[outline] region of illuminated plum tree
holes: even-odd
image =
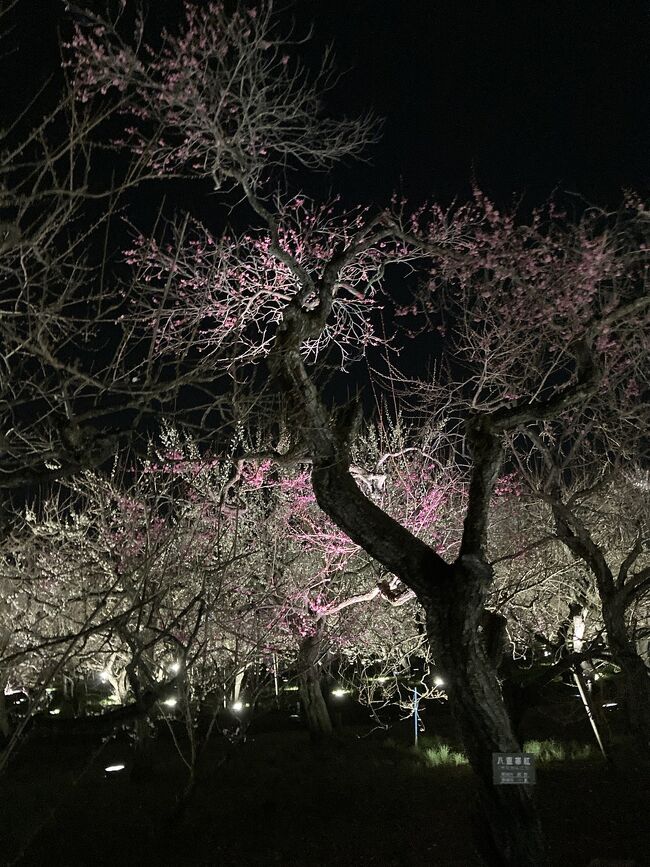
[[[219,503],[226,521],[228,515],[237,515],[237,537],[241,548],[250,551],[237,568],[243,587],[258,587],[256,594],[238,615],[233,611],[238,634],[244,634],[246,619],[261,615],[266,635],[257,655],[262,654],[267,668],[297,672],[301,707],[312,736],[317,739],[330,736],[332,725],[321,686],[322,664],[334,656],[390,659],[391,648],[400,641],[417,646],[419,642],[406,625],[398,640],[382,630],[383,617],[377,617],[372,651],[365,641],[371,630],[356,613],[359,607],[396,608],[412,600],[413,594],[401,588],[318,509],[309,479],[309,467],[292,461],[275,466],[263,455],[255,459],[252,445],[245,449],[248,457],[237,460],[231,475],[215,472],[215,462],[201,454],[195,444],[177,443],[163,465],[191,488],[194,502]],[[359,444],[359,452],[373,468],[354,467],[355,474],[367,484],[377,486],[377,495],[429,524],[434,504],[440,505],[442,494],[421,501],[413,496],[414,481],[422,489],[426,483],[426,458],[407,474],[402,466],[392,479],[389,460],[412,464],[411,454],[395,450],[378,457],[376,437],[370,437],[374,443],[372,456],[366,444]],[[383,634],[385,639],[381,654],[376,653]],[[229,465],[227,460],[216,465],[223,468]],[[243,570],[252,577],[245,581]],[[403,477],[409,480],[404,490]]]
[[[38,505],[5,543],[0,574],[7,589],[3,602],[12,606],[13,625],[0,662],[14,684],[30,690],[37,700],[30,710],[38,710],[38,696],[63,672],[71,676],[99,676],[112,685],[123,703],[128,688],[131,704],[92,721],[105,729],[132,718],[145,742],[147,715],[178,704],[192,734],[196,717],[207,708],[212,695],[220,706],[242,670],[256,660],[269,624],[262,621],[265,601],[247,566],[251,539],[239,530],[235,516],[197,494],[198,476],[193,472],[190,485],[183,485],[173,462],[166,458],[160,466],[151,461],[132,465],[108,477],[88,472],[68,483],[67,493]],[[241,617],[242,606],[256,609],[256,617]],[[219,475],[219,465],[212,461],[203,472]]]
[[[650,317],[647,289],[648,218],[643,203],[629,195],[618,213],[608,214],[592,207],[572,223],[553,206],[535,212],[527,225],[517,225],[510,215],[501,215],[478,194],[485,211],[485,225],[475,237],[477,260],[466,257],[459,279],[449,288],[432,280],[420,300],[436,308],[443,328],[447,322],[455,358],[464,361],[470,373],[458,404],[475,413],[505,413],[506,409],[492,409],[504,400],[530,406],[528,420],[524,409],[508,438],[507,451],[527,492],[547,507],[540,511],[538,534],[556,537],[593,577],[610,649],[626,684],[626,702],[638,742],[646,751],[649,743],[647,666],[634,649],[625,621],[648,592],[647,493],[643,474],[647,420],[648,324]],[[534,417],[538,406],[543,409],[550,395],[559,395],[570,369],[583,381],[583,394],[555,413]],[[424,383],[421,392],[425,400],[441,400],[440,392]],[[584,603],[584,581],[577,580],[574,603]]]
[[[586,618],[602,624],[612,660],[619,668],[623,689],[623,700],[629,728],[641,750],[647,752],[650,746],[650,694],[647,657],[644,653],[643,637],[649,627],[648,594],[650,590],[650,570],[648,566],[648,499],[642,477],[631,463],[632,471],[626,478],[612,460],[598,467],[591,453],[588,465],[579,465],[575,451],[564,451],[550,434],[545,441],[535,440],[536,447],[544,457],[544,468],[548,475],[530,480],[536,494],[546,506],[547,529],[565,546],[573,562],[573,570],[586,572],[581,581],[572,581],[573,596],[569,609],[573,625],[573,644],[580,648],[585,639]],[[569,458],[576,462],[569,466]]]
[[[598,405],[614,366],[609,334],[621,335],[613,343],[636,351],[638,328],[648,309],[645,287],[645,214],[639,208],[620,224],[600,214],[574,223],[558,213],[536,213],[527,221],[499,212],[478,193],[474,202],[447,210],[429,204],[410,212],[400,200],[381,212],[315,204],[307,196],[276,194],[278,179],[290,163],[316,170],[361,151],[376,133],[372,122],[322,120],[319,95],[328,82],[328,69],[310,83],[279,34],[268,4],[227,13],[221,4],[188,5],[177,31],[164,33],[159,48],[150,49],[143,19],[102,21],[89,12],[77,21],[69,45],[75,99],[93,111],[117,112],[124,118],[123,131],[113,137],[113,146],[133,155],[136,178],[194,178],[202,189],[238,196],[252,226],[247,232],[215,231],[190,217],[161,221],[157,233],[136,233],[125,257],[132,274],[119,315],[119,331],[146,347],[141,354],[118,353],[124,364],[111,382],[142,382],[138,395],[176,397],[182,385],[202,384],[209,397],[195,424],[205,438],[215,437],[216,385],[232,396],[235,419],[255,429],[255,418],[277,418],[277,434],[266,451],[279,466],[289,459],[309,461],[311,486],[321,511],[354,543],[411,591],[424,610],[427,633],[478,782],[483,820],[481,843],[488,862],[520,866],[545,864],[543,838],[529,787],[492,785],[491,753],[518,750],[490,653],[501,620],[484,615],[493,574],[487,548],[490,505],[507,446],[559,419],[577,419]],[[377,317],[387,298],[383,277],[391,264],[407,264],[421,275],[426,289],[412,309],[447,337],[436,379],[408,384],[409,398],[425,412],[432,429],[444,431],[444,466],[450,449],[466,486],[463,527],[456,547],[446,550],[438,540],[390,511],[353,470],[352,448],[358,431],[361,401],[333,411],[325,398],[330,367],[347,365],[384,340]],[[28,360],[42,357],[32,347]],[[399,384],[391,367],[392,387]]]

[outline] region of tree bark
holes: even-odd
[[[545,847],[531,786],[494,786],[492,779],[492,752],[519,752],[520,746],[514,734],[503,700],[494,664],[488,657],[479,626],[489,574],[484,565],[457,561],[449,580],[443,583],[437,582],[429,598],[422,600],[425,610],[428,637],[439,669],[443,674],[452,712],[460,732],[467,755],[478,782],[478,815],[476,846],[486,864],[513,867],[538,867],[546,862]]]
[[[623,687],[623,697],[624,709],[629,730],[637,745],[646,757],[650,756],[650,671],[629,638],[625,620],[624,601],[621,592],[602,597],[602,608],[608,643],[615,664],[620,668]]]
[[[291,396],[297,424],[305,430],[312,459],[312,486],[319,507],[354,541],[411,589],[424,607],[432,649],[447,679],[451,706],[456,717],[470,761],[478,779],[482,826],[478,846],[487,864],[502,867],[542,867],[547,861],[544,842],[530,787],[492,785],[492,752],[519,751],[500,691],[494,665],[488,661],[479,628],[492,571],[487,565],[485,555],[489,506],[502,458],[502,431],[532,407],[500,417],[470,416],[467,425],[467,439],[472,453],[473,467],[459,560],[449,565],[436,551],[396,521],[360,490],[350,471],[349,442],[353,423],[337,422],[326,409],[318,390],[308,373],[300,352],[301,344],[320,333],[330,312],[333,293],[324,278],[319,287],[319,308],[309,313],[295,304],[288,309],[278,332],[269,367]],[[558,411],[554,402],[533,408],[540,418]],[[335,267],[331,261],[326,273]]]
[[[487,504],[500,451],[492,438],[488,443],[488,460],[478,462],[473,480],[474,502],[483,501],[467,513],[464,543],[459,560],[449,565],[431,548],[383,512],[360,491],[348,471],[345,458],[335,453],[313,461],[312,481],[317,501],[323,510],[354,540],[412,589],[425,610],[428,636],[435,657],[446,680],[451,708],[457,722],[470,763],[478,779],[479,803],[479,829],[477,846],[486,864],[501,867],[539,867],[547,863],[546,849],[530,786],[494,786],[492,782],[492,753],[520,751],[504,704],[494,665],[488,658],[480,627],[492,573],[483,556]]]
[[[492,575],[492,569],[478,557],[466,554],[450,566],[434,551],[370,503],[335,461],[330,460],[326,468],[315,460],[312,475],[317,500],[326,513],[369,553],[389,567],[405,584],[413,589],[425,611],[428,637],[437,663],[445,679],[450,702],[470,763],[478,779],[479,811],[477,847],[486,864],[501,867],[539,867],[547,863],[546,849],[532,791],[529,786],[494,786],[492,780],[492,752],[518,752],[520,747],[515,736],[503,701],[494,663],[488,659],[483,634],[478,630],[484,615],[485,600]]]
[[[133,723],[134,741],[133,764],[131,770],[131,779],[138,781],[145,779],[151,776],[153,769],[153,747],[149,714],[149,709],[144,702],[144,693],[138,673],[136,669],[137,663],[133,658],[126,667],[127,676],[132,690],[139,713],[135,718]]]
[[[314,632],[304,637],[300,643],[298,658],[299,694],[302,708],[311,738],[316,742],[326,740],[332,736],[333,728],[329,712],[322,691],[320,673],[318,665],[321,652],[323,624],[320,620]]]

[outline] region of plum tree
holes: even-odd
[[[183,389],[195,386],[190,420],[206,442],[217,439],[227,406],[231,425],[269,430],[260,420],[275,419],[275,436],[266,437],[263,452],[278,466],[304,461],[317,505],[344,536],[407,588],[423,607],[427,634],[477,779],[482,813],[480,841],[487,862],[520,866],[546,863],[543,838],[530,787],[492,785],[492,753],[519,749],[497,679],[491,634],[503,623],[484,614],[494,574],[488,551],[489,510],[505,456],[567,418],[576,437],[583,417],[593,418],[592,430],[607,429],[604,392],[625,390],[624,377],[639,391],[643,359],[642,327],[647,317],[647,212],[631,199],[620,219],[591,211],[574,221],[552,207],[520,219],[515,212],[501,213],[479,192],[470,203],[445,209],[432,203],[410,208],[397,198],[383,210],[314,203],[299,189],[288,192],[286,168],[320,169],[361,152],[377,132],[372,118],[332,121],[320,112],[320,95],[331,80],[328,60],[312,80],[293,56],[292,40],[282,37],[270,3],[228,10],[220,3],[186,4],[179,25],[158,34],[149,34],[144,17],[121,9],[112,19],[77,13],[67,48],[73,105],[110,123],[93,123],[84,135],[84,156],[107,142],[130,168],[122,184],[183,178],[234,203],[250,228],[217,230],[194,215],[159,220],[153,231],[135,231],[110,289],[122,300],[101,314],[117,331],[116,352],[103,377],[65,359],[79,332],[44,315],[51,303],[28,304],[27,340],[10,335],[18,355],[27,359],[23,382],[37,382],[49,431],[55,403],[76,438],[85,406],[94,418],[118,400],[138,413],[182,408]],[[445,340],[435,377],[401,382],[408,406],[418,406],[434,436],[429,450],[434,467],[452,467],[451,478],[462,493],[462,526],[450,546],[436,529],[441,511],[458,509],[459,498],[439,499],[439,484],[413,494],[418,504],[404,513],[378,495],[377,480],[359,472],[353,454],[364,406],[359,399],[333,409],[328,383],[332,372],[386,344],[380,310],[391,299],[384,276],[391,266],[420,274],[423,291],[406,309]],[[69,334],[60,353],[38,338],[49,321],[58,323],[54,335]],[[29,301],[32,297],[14,258],[12,292]],[[87,291],[84,324],[97,323],[98,300]],[[393,363],[383,381],[391,396],[400,390],[400,378]],[[34,452],[36,433],[24,428],[21,440]],[[615,419],[629,430],[639,421],[620,413]],[[45,460],[62,464],[59,446]]]

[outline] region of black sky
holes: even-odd
[[[648,192],[650,41],[650,4],[625,0],[542,0],[535,2],[444,0],[328,0],[297,3],[300,22],[315,21],[314,52],[328,40],[333,41],[340,67],[348,71],[330,102],[334,108],[352,113],[371,105],[385,120],[383,140],[374,150],[372,166],[357,168],[346,176],[347,191],[358,198],[367,195],[383,199],[401,182],[410,198],[467,196],[473,178],[499,201],[524,192],[531,202],[543,200],[556,188],[576,192],[597,203],[615,204],[625,186]]]
[[[650,0],[336,0],[275,0],[282,7],[280,27],[302,36],[313,26],[313,37],[296,52],[316,67],[327,43],[333,44],[342,78],[325,102],[331,113],[353,115],[371,108],[385,120],[381,141],[368,151],[368,163],[348,163],[317,179],[299,172],[289,179],[290,192],[302,189],[318,198],[340,193],[345,204],[386,204],[394,190],[403,192],[412,203],[435,199],[444,203],[469,198],[473,180],[501,206],[522,195],[527,205],[541,204],[553,191],[575,193],[593,204],[616,207],[626,187],[650,194],[648,86],[650,79]],[[16,28],[6,44],[13,52],[4,58],[10,68],[0,100],[2,126],[58,64],[58,29],[67,27],[63,0],[18,0]],[[169,206],[190,210],[214,227],[234,215],[216,208],[213,196],[197,196],[194,184],[166,185]],[[139,190],[134,212],[137,224],[145,230],[158,211],[160,190],[149,187]],[[151,20],[172,24],[183,0],[154,0],[149,4]],[[88,5],[102,8],[102,1],[86,0]]]
[[[649,192],[648,148],[650,141],[648,86],[650,79],[650,0],[386,0],[297,0],[282,13],[287,24],[294,18],[298,36],[314,25],[314,36],[303,49],[310,63],[316,63],[326,43],[333,43],[343,79],[326,101],[331,111],[352,114],[372,108],[385,119],[382,141],[369,151],[370,165],[345,166],[316,184],[316,191],[343,190],[346,200],[383,203],[398,188],[414,199],[467,197],[473,179],[499,202],[523,193],[531,203],[542,201],[556,188],[576,192],[596,203],[613,205],[620,200],[622,187]],[[18,0],[19,23],[11,38],[10,78],[3,83],[3,124],[56,63],[57,29],[63,21],[64,3],[57,0]],[[181,0],[154,0],[151,15],[171,20]]]

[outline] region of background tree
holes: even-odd
[[[594,584],[608,646],[615,664],[620,668],[624,691],[623,699],[630,728],[640,748],[647,753],[650,728],[650,696],[647,658],[641,652],[640,636],[647,627],[650,574],[647,563],[648,494],[606,464],[599,468],[597,480],[592,474],[580,478],[574,468],[572,475],[561,476],[561,449],[538,442],[545,459],[545,468],[551,472],[554,479],[562,478],[562,486],[554,482],[552,492],[540,494],[549,507],[548,519],[558,538],[577,561],[578,567],[588,570]],[[573,613],[574,627],[573,645],[582,643],[588,595],[583,588],[591,583],[583,580],[582,585],[576,583]]]

